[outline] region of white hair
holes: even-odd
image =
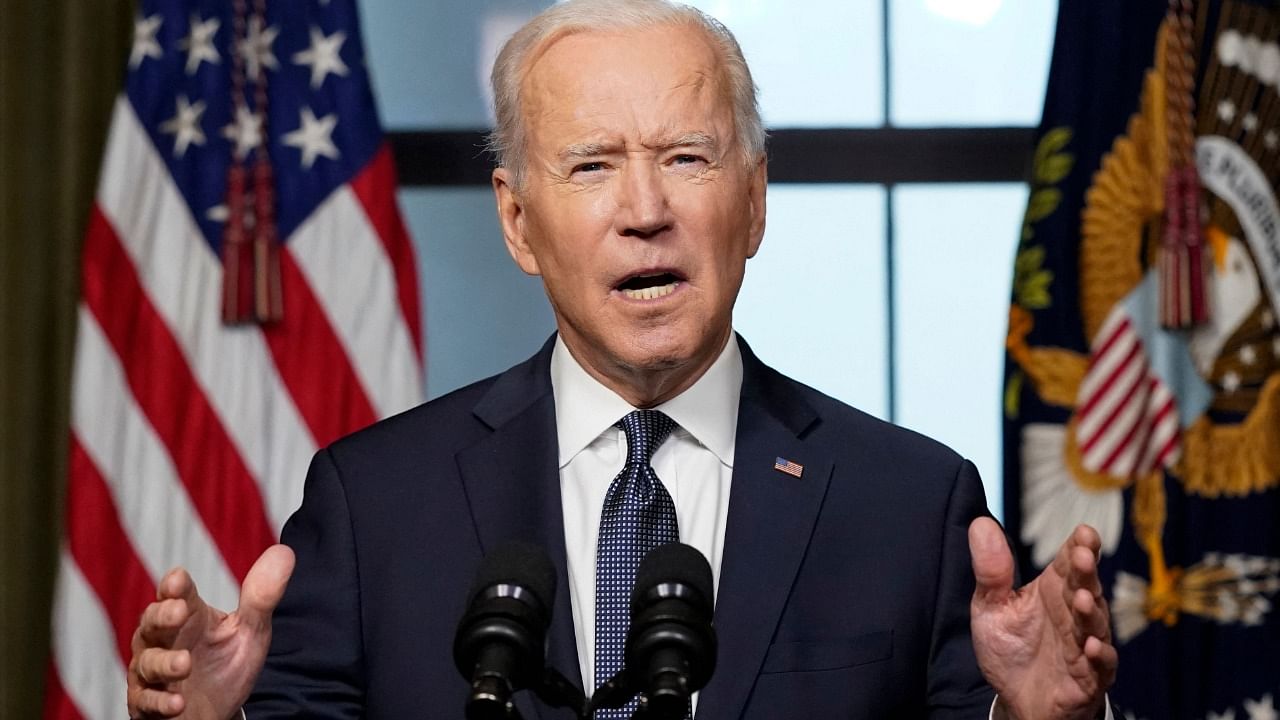
[[[520,188],[526,167],[527,134],[521,109],[521,84],[533,61],[547,45],[568,35],[586,32],[605,32],[668,25],[690,25],[703,30],[721,61],[734,110],[735,133],[748,165],[753,165],[764,155],[767,136],[760,115],[754,83],[740,47],[731,32],[717,20],[693,7],[665,0],[569,0],[556,4],[536,16],[521,28],[506,42],[495,61],[491,75],[497,123],[487,141],[500,166],[513,169],[515,186]]]

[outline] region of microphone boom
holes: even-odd
[[[631,687],[644,693],[641,708],[637,715],[652,720],[681,720],[687,713],[691,696],[708,683],[716,666],[717,640],[712,624],[713,600],[712,576],[708,561],[695,549],[679,542],[657,547],[647,555],[639,567],[631,602],[632,617],[626,649],[626,661]]]
[[[500,547],[485,557],[480,566],[466,612],[458,625],[453,649],[455,662],[460,672],[471,684],[466,706],[466,719],[471,720],[508,720],[521,717],[512,702],[512,695],[519,690],[540,684],[543,680],[545,639],[556,590],[555,569],[542,549],[529,543],[514,542]]]

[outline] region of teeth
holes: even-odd
[[[668,284],[660,286],[654,286],[636,290],[626,289],[621,291],[629,298],[637,300],[653,300],[671,294],[675,290],[677,283],[673,282]]]

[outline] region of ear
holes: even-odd
[[[753,257],[758,251],[765,233],[767,173],[767,159],[763,154],[751,173],[748,190],[750,203],[751,222],[749,228],[749,241],[747,257]]]
[[[518,266],[528,275],[541,275],[535,254],[528,241],[526,230],[526,217],[524,209],[524,201],[514,186],[514,173],[507,168],[499,167],[494,170],[491,177],[492,186],[495,194],[498,215],[505,243],[509,253]]]

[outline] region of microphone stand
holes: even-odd
[[[597,709],[607,709],[623,707],[639,693],[640,697],[639,705],[631,716],[631,720],[668,720],[660,712],[652,708],[646,695],[638,691],[629,680],[628,672],[625,668],[598,688],[584,708],[580,720],[590,720]],[[677,717],[683,719],[686,711],[680,713]]]
[[[594,710],[581,690],[556,669],[551,667],[546,667],[540,682],[532,688],[537,697],[548,706],[555,708],[562,707],[572,709],[580,720],[591,720]]]
[[[553,708],[570,708],[580,720],[590,720],[593,711],[589,706],[582,692],[562,674],[553,668],[547,667],[538,682],[529,688],[542,702]],[[475,709],[469,704],[466,715],[470,720],[474,713],[476,718],[486,720],[523,720],[523,716],[514,702],[509,700],[505,705],[498,705],[494,702],[487,702],[479,709]],[[478,691],[486,701],[497,701],[497,693],[489,691],[478,683],[473,689],[473,693]]]
[[[594,714],[595,710],[603,708],[609,709],[622,707],[637,694],[637,690],[631,687],[628,681],[627,672],[625,668],[596,689],[586,706],[586,718],[590,718]]]

